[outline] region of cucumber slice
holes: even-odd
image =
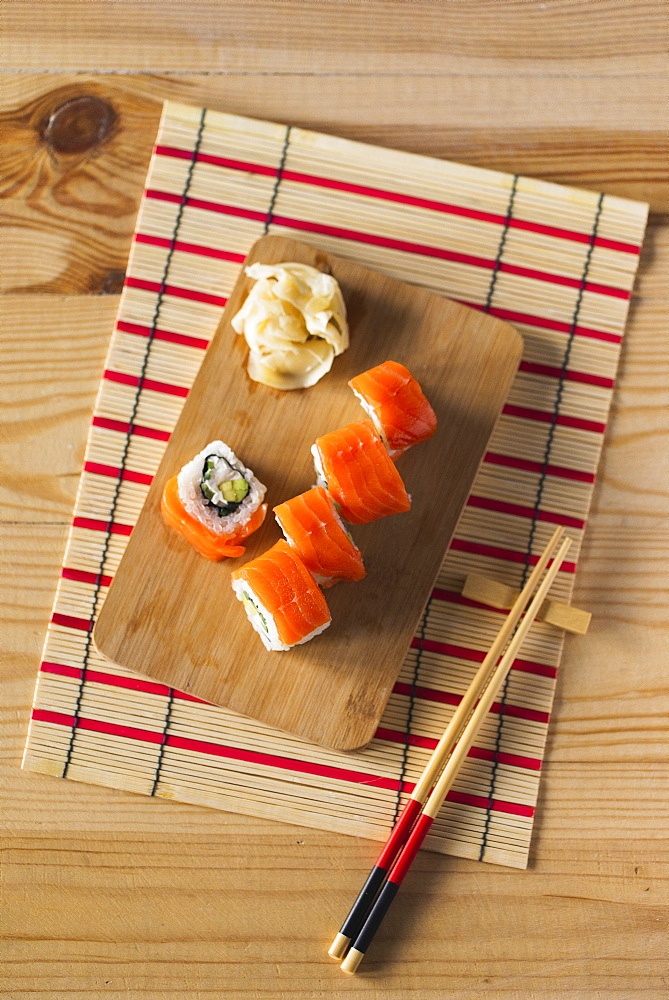
[[[225,501],[229,503],[239,503],[248,495],[250,488],[249,483],[243,478],[239,478],[230,481],[226,481],[220,484],[220,490]]]

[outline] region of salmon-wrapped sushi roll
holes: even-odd
[[[326,489],[334,501],[343,520],[353,524],[363,524],[391,514],[407,511],[411,508],[411,501],[402,480],[379,435],[370,420],[361,420],[318,438],[312,448],[318,484]]]
[[[275,507],[274,514],[288,542],[295,550],[321,587],[327,588],[342,580],[356,581],[362,579],[366,574],[360,550],[356,546],[338,514],[331,498],[323,488],[317,486]]]
[[[392,458],[396,458],[414,444],[427,440],[435,433],[437,424],[436,415],[418,383],[405,366],[389,360],[360,374],[347,382],[370,417],[385,443]]]
[[[262,503],[266,488],[223,441],[218,440],[210,443],[188,463],[166,485],[161,502],[161,511],[167,523],[180,534],[203,556],[214,561],[242,555],[246,549],[240,543],[262,525],[268,506]]]
[[[231,574],[233,590],[243,604],[249,619],[268,650],[285,650],[309,640],[323,631],[331,622],[330,613],[325,599],[314,578],[295,551],[285,540],[281,539],[268,550]]]

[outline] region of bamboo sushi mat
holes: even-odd
[[[93,416],[78,496],[38,680],[23,766],[29,770],[383,841],[495,634],[501,615],[458,596],[466,573],[477,571],[518,587],[557,523],[575,540],[575,561],[565,564],[552,593],[569,602],[604,434],[647,209],[639,203],[196,108],[166,102],[139,215],[120,308]],[[354,755],[326,750],[121,669],[103,658],[91,643],[91,630],[164,449],[251,243],[268,231],[294,237],[489,312],[514,324],[525,338],[525,357],[376,737],[367,749]],[[563,633],[536,624],[425,845],[431,850],[516,867],[526,866]]]

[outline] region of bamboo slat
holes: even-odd
[[[167,103],[140,211],[118,319],[97,401],[65,562],[39,677],[24,767],[48,773],[381,840],[498,628],[499,613],[462,604],[458,596],[467,573],[480,573],[518,589],[532,557],[542,550],[557,520],[575,542],[551,596],[568,604],[608,414],[619,352],[646,219],[644,204],[366,145],[279,125]],[[265,231],[290,236],[482,308],[513,323],[525,337],[524,360],[375,740],[366,751],[353,755],[328,751],[134,676],[107,663],[90,643],[90,623],[100,607],[158,463],[245,253]],[[508,680],[500,705],[491,712],[426,844],[430,849],[517,867],[526,865],[562,639],[550,625],[537,624]]]

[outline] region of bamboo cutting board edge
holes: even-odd
[[[352,327],[351,348],[336,360],[331,374],[307,391],[283,393],[252,383],[243,372],[243,342],[229,326],[250,284],[242,271],[177,425],[96,625],[93,639],[101,652],[115,662],[191,694],[336,749],[356,750],[365,746],[373,736],[466,501],[520,358],[522,338],[511,325],[434,294],[285,237],[267,236],[256,242],[246,261],[300,259],[331,269],[344,288]],[[326,594],[332,608],[333,626],[310,643],[281,654],[265,652],[223,578],[242,561],[208,564],[162,523],[158,505],[165,481],[208,441],[221,434],[203,431],[204,385],[228,378],[226,392],[235,393],[238,422],[230,444],[267,484],[270,507],[312,485],[313,475],[308,447],[318,434],[364,415],[345,382],[353,374],[394,354],[387,347],[387,324],[397,319],[405,336],[418,337],[421,329],[428,345],[436,344],[435,329],[447,322],[453,327],[443,346],[439,381],[451,379],[449,394],[434,382],[428,394],[441,414],[438,435],[400,460],[400,471],[414,497],[412,512],[353,529],[365,557],[370,553],[376,570],[354,588],[343,583]],[[249,429],[249,406],[259,397],[266,407],[273,448],[286,437],[280,414],[295,411],[301,428],[314,426],[302,442],[287,478],[278,484],[266,452]],[[197,617],[189,612],[187,598],[196,592],[196,586],[172,599],[155,581],[180,577],[199,580],[199,592],[228,593],[224,614],[231,625],[224,642],[216,608],[199,601]],[[420,465],[436,468],[437,450],[449,466],[463,465],[462,475],[454,477],[440,513],[427,503]],[[249,539],[245,562],[280,537],[270,512],[262,529]],[[417,353],[416,364],[401,356],[424,384],[435,364]],[[376,329],[380,344],[370,358],[366,333]],[[404,546],[405,557],[394,564],[388,553],[388,539],[393,539],[393,556]],[[391,586],[391,600],[379,588],[380,581]],[[468,448],[462,448],[463,427],[469,432]],[[200,639],[190,640],[197,619]],[[419,553],[411,565],[410,554],[415,544]],[[406,601],[400,588],[406,589],[414,600]],[[210,634],[220,637],[208,649]]]

